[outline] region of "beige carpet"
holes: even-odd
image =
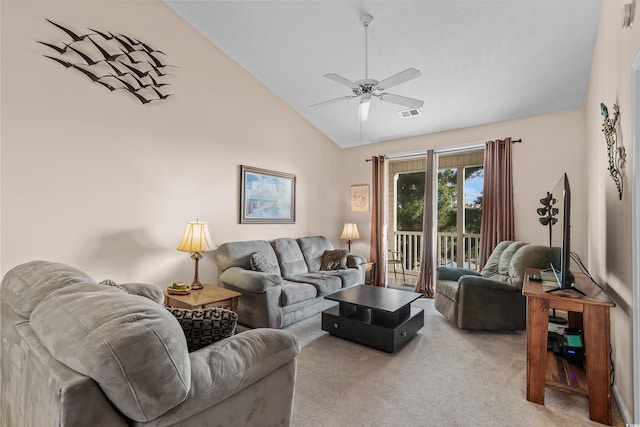
[[[526,401],[526,333],[476,333],[459,330],[446,321],[433,307],[433,300],[422,299],[414,303],[425,309],[425,327],[403,348],[395,354],[389,354],[334,337],[321,330],[320,314],[286,328],[298,337],[303,347],[298,359],[297,380],[292,424],[296,427],[315,426],[530,426],[602,426],[589,420],[587,399],[546,388],[545,406]],[[613,426],[625,426],[613,400]]]

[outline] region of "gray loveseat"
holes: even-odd
[[[346,254],[345,264],[342,269],[321,269],[325,252],[335,250],[329,240],[321,235],[297,238],[280,238],[269,242],[261,240],[230,242],[220,245],[217,251],[219,285],[242,293],[238,305],[239,322],[254,328],[266,327],[281,328],[313,315],[335,304],[324,300],[323,296],[347,287],[364,282],[364,267],[367,259],[358,255]],[[259,271],[252,269],[252,257],[258,255],[270,267]]]
[[[2,345],[1,350],[2,392],[0,403],[0,425],[8,427],[37,426],[96,426],[113,427],[122,426],[289,425],[295,384],[296,356],[300,350],[296,337],[286,331],[263,329],[243,332],[189,353],[185,336],[178,321],[162,305],[162,291],[153,285],[137,284],[122,285],[130,294],[116,288],[97,283],[87,275],[67,265],[42,261],[34,261],[12,268],[3,278],[1,292]]]

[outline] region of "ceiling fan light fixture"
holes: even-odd
[[[359,113],[360,121],[363,122],[367,120],[368,118],[369,110],[371,99],[371,95],[369,94],[363,94],[361,100],[359,104]]]

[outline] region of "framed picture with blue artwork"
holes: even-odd
[[[295,223],[296,175],[241,165],[240,170],[241,179],[240,188],[240,223]]]

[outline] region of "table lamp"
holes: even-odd
[[[215,245],[212,243],[207,223],[197,221],[195,222],[187,222],[184,233],[184,235],[177,248],[177,250],[191,253],[191,257],[195,262],[195,273],[191,288],[195,290],[202,289],[203,287],[199,280],[198,273],[198,262],[202,257],[204,252],[216,249]]]
[[[342,233],[340,238],[347,241],[348,249],[350,253],[350,246],[353,240],[360,239],[360,235],[358,231],[357,224],[353,223],[345,223]]]

